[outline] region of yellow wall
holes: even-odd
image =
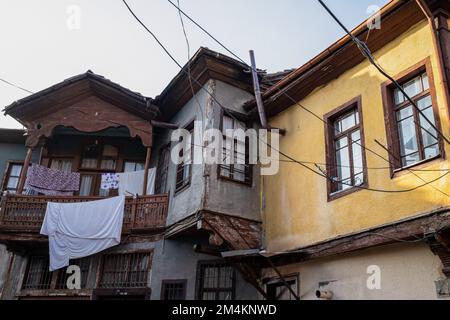
[[[343,235],[428,212],[434,209],[450,206],[450,199],[428,186],[412,192],[391,194],[370,192],[365,190],[357,192],[331,202],[327,202],[327,188],[326,179],[318,176],[293,163],[281,163],[279,175],[264,178],[264,188],[266,200],[265,223],[268,251],[275,251],[295,249]],[[381,84],[387,80],[366,61],[348,71],[337,79],[320,88],[301,101],[305,106],[322,116],[358,96],[362,95],[362,105],[366,147],[388,157],[387,152],[375,143],[374,138],[387,146],[387,142],[381,93]],[[375,57],[389,74],[397,75],[426,58],[431,57],[443,133],[449,134],[448,111],[444,103],[429,25],[423,20],[400,37],[375,53]],[[297,106],[293,106],[270,120],[273,127],[287,128],[287,135],[281,138],[280,145],[281,150],[299,160],[326,163],[324,124]],[[389,170],[375,171],[368,170],[369,188],[393,190],[409,189],[424,184],[417,177],[407,174],[391,179]],[[388,163],[366,151],[367,167],[389,167]],[[429,164],[425,169],[444,169],[449,167],[449,160],[439,160]],[[432,185],[450,193],[449,183],[450,177],[448,176]],[[419,172],[420,177],[428,181],[433,180],[443,174],[442,172]],[[446,154],[450,154],[450,148],[446,145]]]

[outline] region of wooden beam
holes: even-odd
[[[146,159],[145,161],[144,174],[143,193],[142,193],[144,196],[147,195],[147,191],[148,177],[150,162],[152,150],[151,147],[148,147],[147,150]]]
[[[169,129],[174,130],[176,130],[180,128],[180,126],[176,124],[169,123],[157,121],[152,120],[151,123],[153,127]]]
[[[26,179],[29,166],[31,161],[33,150],[33,148],[29,148],[28,147],[26,156],[23,167],[21,171],[17,192],[18,194],[22,194],[23,193]]]

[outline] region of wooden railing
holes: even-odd
[[[6,195],[1,198],[0,207],[0,232],[22,232],[39,233],[45,214],[47,202],[69,203],[86,202],[102,199],[97,197],[65,197],[13,195]],[[168,194],[163,195],[141,196],[136,198],[126,197],[123,230],[124,233],[147,232],[163,228],[165,228],[168,208]]]

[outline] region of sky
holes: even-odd
[[[0,78],[32,91],[37,92],[70,77],[90,70],[124,86],[149,97],[156,97],[179,71],[176,66],[130,14],[121,0],[0,0]],[[318,54],[345,34],[315,0],[179,0],[181,8],[239,56],[247,61],[251,48],[255,51],[258,68],[273,72],[299,67]],[[161,40],[181,64],[186,64],[188,57],[187,48],[181,27],[178,12],[167,0],[126,0],[130,6],[139,17]],[[354,28],[371,14],[367,11],[370,6],[383,6],[389,0],[326,0],[327,4],[349,28]],[[191,47],[191,56],[201,45],[225,54],[227,53],[191,23],[185,19],[187,33]],[[30,94],[0,82],[0,109]],[[0,114],[0,128],[21,128],[17,121]]]

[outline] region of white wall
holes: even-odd
[[[301,299],[310,300],[316,300],[315,292],[319,289],[319,282],[330,282],[322,288],[334,292],[333,300],[397,300],[401,299],[414,300],[429,300],[438,298],[435,286],[435,281],[445,279],[441,271],[443,267],[439,258],[432,253],[429,247],[424,243],[402,243],[402,244],[386,246],[319,260],[312,261],[280,268],[283,274],[300,273],[300,291]],[[372,265],[380,266],[381,272],[381,290],[368,290],[367,281],[370,276],[367,272],[367,268]],[[270,270],[266,270],[266,276],[272,277],[274,273]]]

